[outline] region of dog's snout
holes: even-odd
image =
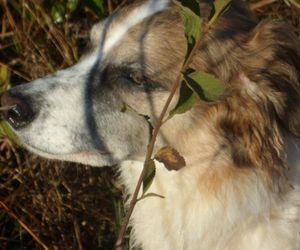
[[[9,90],[0,96],[0,101],[4,116],[15,129],[18,129],[23,127],[30,123],[33,118],[34,114],[25,97],[20,95],[12,95]]]

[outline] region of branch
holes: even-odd
[[[113,11],[113,5],[111,0],[107,0],[108,12],[109,15],[111,15]]]
[[[0,107],[0,111],[7,111],[12,109],[16,107],[16,105],[12,105],[14,106],[8,106]]]
[[[290,3],[299,9],[300,9],[300,3],[299,3],[295,0],[288,0]]]
[[[124,219],[124,221],[117,240],[115,245],[116,249],[117,250],[123,250],[123,241],[129,221],[137,201],[139,191],[140,191],[144,176],[145,176],[146,168],[147,164],[151,158],[153,151],[156,139],[160,128],[162,124],[162,121],[174,96],[176,92],[176,91],[180,84],[182,79],[182,74],[180,74],[177,79],[176,83],[173,86],[170,94],[166,102],[157,122],[156,126],[154,127],[153,134],[151,140],[148,145],[147,150],[146,156],[143,169],[139,179],[132,197],[132,199],[129,205],[129,208]]]
[[[115,246],[116,250],[123,250],[123,239],[124,239],[129,221],[132,214],[135,206],[138,200],[138,195],[141,188],[146,169],[147,164],[151,159],[153,152],[157,136],[161,127],[163,123],[163,120],[173,98],[183,79],[183,74],[189,67],[192,62],[194,56],[198,49],[199,49],[204,36],[215,22],[218,16],[218,14],[212,18],[204,28],[200,34],[189,56],[186,61],[183,65],[180,73],[175,83],[172,87],[170,94],[163,108],[155,126],[153,132],[153,134],[147,148],[147,151],[142,172],[139,178],[134,192],[127,212],[121,229],[118,236]]]
[[[255,11],[266,6],[271,4],[277,1],[278,0],[264,0],[257,2],[250,5],[250,9],[253,11]]]

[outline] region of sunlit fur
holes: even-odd
[[[212,104],[199,103],[196,108],[189,113],[178,117],[176,121],[164,124],[162,131],[169,144],[174,145],[185,158],[187,162],[187,167],[177,172],[170,172],[158,164],[154,183],[149,191],[162,195],[165,199],[149,198],[138,203],[132,219],[134,245],[143,249],[171,249],[243,250],[260,249],[265,250],[300,249],[300,187],[299,140],[292,135],[299,135],[299,102],[300,60],[299,43],[291,28],[281,22],[267,20],[257,24],[251,13],[246,14],[235,10],[219,21],[214,30],[207,35],[197,58],[194,61],[194,68],[201,68],[218,76],[228,85],[228,93],[220,100]],[[141,163],[125,162],[121,169],[121,178],[129,193],[133,192],[141,167]],[[242,8],[237,4],[232,10]]]
[[[159,134],[155,151],[166,144],[176,148],[186,161],[186,167],[178,171],[169,171],[162,165],[157,163],[155,179],[149,191],[164,196],[164,198],[152,197],[138,201],[131,222],[133,247],[149,250],[300,250],[300,139],[300,75],[300,49],[299,42],[291,27],[279,21],[265,20],[260,23],[240,0],[236,0],[205,36],[191,66],[197,70],[203,70],[214,74],[225,83],[227,91],[220,99],[210,103],[198,99],[194,108],[184,114],[176,116],[164,123]],[[120,180],[131,197],[141,170],[149,136],[149,125],[140,114],[148,116],[151,122],[155,124],[169,92],[179,73],[186,53],[186,42],[182,20],[176,7],[164,0],[147,2],[138,0],[118,11],[105,21],[94,26],[91,35],[91,49],[75,66],[21,87],[14,88],[11,93],[30,97],[30,104],[40,112],[28,126],[15,131],[27,147],[37,153],[47,157],[80,162],[96,166],[120,163]],[[133,110],[120,111],[125,102]]]

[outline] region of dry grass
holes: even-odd
[[[121,201],[122,192],[116,181],[115,175],[112,168],[93,168],[86,166],[45,160],[30,154],[11,142],[5,135],[0,136],[0,200],[7,208],[0,204],[0,249],[45,249],[44,243],[49,249],[112,249],[123,211],[123,205]],[[83,5],[79,6],[61,25],[54,24],[49,13],[42,0],[1,0],[0,5],[0,17],[1,21],[0,38],[0,89],[7,89],[11,83],[16,84],[29,81],[73,64],[81,54],[88,38],[88,30],[98,19],[94,12]],[[259,16],[285,19],[294,25],[300,36],[300,13],[299,9],[289,7],[279,0],[256,11]],[[112,2],[116,7],[118,1],[110,1],[109,9]]]
[[[5,249],[43,249],[42,245],[28,233],[28,229],[50,249],[108,249],[112,248],[122,213],[121,190],[115,183],[115,178],[112,169],[91,168],[86,166],[49,161],[34,156],[14,145],[6,136],[0,136],[0,200],[9,210],[1,208],[0,215],[0,248]],[[47,8],[42,1],[35,0],[33,1],[3,1],[0,6],[1,18],[0,45],[0,71],[1,89],[7,89],[11,83],[17,84],[22,82],[26,82],[71,65],[76,62],[82,51],[88,38],[91,25],[98,21],[98,17],[90,10],[81,5],[63,24],[58,25],[54,24]],[[26,230],[21,226],[19,221],[27,226]]]

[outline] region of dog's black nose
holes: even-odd
[[[3,93],[0,97],[1,109],[5,117],[13,127],[13,128],[17,129],[21,128],[25,126],[32,121],[34,115],[32,110],[29,105],[24,96],[18,95],[13,95],[8,91]]]

